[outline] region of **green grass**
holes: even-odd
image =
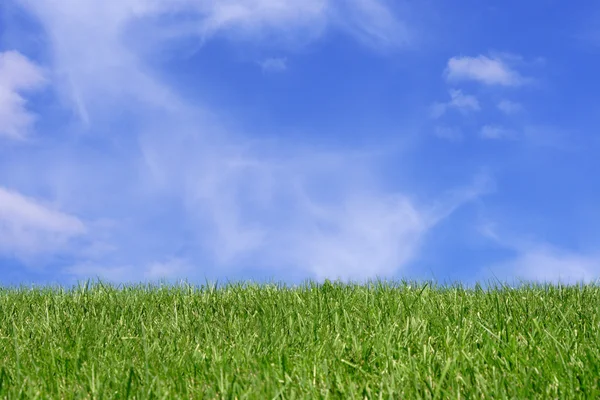
[[[112,287],[98,283],[66,290],[58,288],[0,289],[0,398],[236,398],[240,399],[305,398],[487,398],[600,398],[600,287],[595,285],[499,287],[487,290],[402,283],[374,283],[366,285],[348,285],[326,282],[323,286],[310,283],[292,289],[277,285],[169,286]]]

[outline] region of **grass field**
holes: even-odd
[[[382,282],[363,285],[309,283],[295,288],[272,285],[244,284],[221,286],[144,286],[116,288],[98,283],[70,288],[0,289],[0,398],[236,398],[240,399],[305,398],[495,398],[600,398],[600,287],[595,285],[498,287],[490,289]]]

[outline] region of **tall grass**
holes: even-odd
[[[351,285],[326,282],[322,285],[310,283],[294,288],[275,285],[234,284],[223,286],[131,286],[118,288],[98,283],[66,290],[60,288],[0,289],[0,398],[236,398],[240,399],[305,398],[600,398],[600,289],[597,285],[496,287],[487,290],[423,284],[381,282],[362,285]]]

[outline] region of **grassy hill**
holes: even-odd
[[[320,285],[309,283],[293,288],[275,285],[235,284],[224,286],[135,286],[115,287],[99,283],[71,288],[0,288],[0,398],[229,398],[233,399],[314,398],[471,398],[600,398],[600,287],[593,285],[570,286],[524,285],[520,287],[470,288],[425,284],[380,282],[362,285],[327,283]]]

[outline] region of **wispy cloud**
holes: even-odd
[[[539,246],[526,250],[506,266],[511,270],[512,275],[517,276],[527,281],[531,281],[573,283],[583,282],[588,283],[596,279],[600,273],[600,255],[580,254],[562,250],[547,246]]]
[[[7,51],[5,52],[0,52],[0,137],[11,139],[21,140],[25,138],[29,132],[35,120],[35,115],[26,109],[27,101],[21,94],[38,89],[44,85],[46,81],[42,69],[33,63],[20,53],[15,51]]]
[[[195,39],[202,44],[218,34],[237,42],[267,43],[286,49],[318,39],[330,29],[341,30],[373,48],[389,48],[406,43],[408,33],[401,16],[396,15],[380,0],[356,0],[343,5],[331,0],[288,1],[282,0],[211,0],[198,2],[194,0],[160,0],[149,2],[137,0],[126,0],[108,3],[91,0],[72,0],[40,2],[26,0],[22,3],[40,19],[52,40],[56,73],[63,80],[60,85],[61,93],[71,101],[82,120],[88,124],[91,118],[89,108],[94,108],[96,113],[110,113],[102,104],[96,93],[115,99],[134,98],[163,108],[168,102],[172,108],[184,107],[167,87],[156,82],[148,69],[135,54],[140,51],[160,51],[172,41],[184,38]],[[125,32],[137,33],[125,40]],[[154,46],[148,47],[148,41],[153,41]]]
[[[17,192],[0,187],[0,252],[8,256],[14,256],[21,259],[28,259],[44,253],[49,253],[53,254],[64,250],[70,239],[85,234],[86,230],[84,223],[77,218],[59,211],[32,198],[24,196]]]
[[[143,22],[152,18],[152,26],[151,39],[170,39],[181,36],[194,36],[202,40],[206,40],[215,35],[223,35],[239,40],[268,40],[287,45],[316,38],[321,35],[330,27],[343,30],[360,40],[375,46],[405,43],[409,34],[404,22],[381,0],[356,0],[343,4],[330,0],[287,1],[283,0],[208,0],[204,1],[186,0],[159,0],[150,2],[137,0],[125,0],[109,5],[90,0],[68,0],[59,2],[53,1],[42,4],[33,1],[25,0],[27,6],[44,17],[60,18],[62,8],[70,8],[72,16],[78,15],[87,21],[95,17],[99,20],[105,20],[107,25],[91,27],[98,35],[100,30],[113,33],[123,28],[134,20]],[[175,18],[159,18],[168,15],[175,16]],[[185,18],[177,18],[185,14]]]
[[[500,58],[492,58],[482,55],[475,57],[453,57],[448,61],[445,75],[447,80],[453,82],[472,80],[488,85],[515,86],[519,86],[524,84],[528,81],[516,71],[510,67],[506,61]]]
[[[523,106],[519,103],[504,99],[505,100],[501,100],[497,105],[497,108],[502,112],[507,115],[513,115],[523,111]]]
[[[385,1],[367,0],[353,0],[338,8],[334,4],[340,4],[333,1],[328,2],[329,12],[335,24],[341,26],[347,31],[354,35],[358,40],[372,47],[380,49],[387,49],[400,47],[408,45],[413,41],[413,35],[409,28],[406,20],[400,19],[392,12]]]
[[[241,261],[273,270],[280,268],[304,272],[313,277],[348,278],[359,279],[368,277],[389,275],[402,270],[417,252],[423,236],[459,206],[484,193],[480,188],[457,195],[434,207],[413,201],[401,192],[387,192],[376,186],[377,177],[373,174],[374,158],[341,153],[331,155],[312,149],[310,154],[283,148],[284,157],[258,151],[226,154],[223,149],[216,149],[219,159],[207,162],[196,159],[200,148],[188,140],[184,148],[169,146],[155,137],[145,142],[144,149],[164,179],[172,184],[182,183],[189,215],[199,222],[206,221],[213,228],[204,232],[204,241],[220,265],[233,267]]]
[[[79,264],[75,264],[64,268],[62,272],[71,280],[79,280],[99,277],[102,281],[125,283],[154,282],[164,280],[176,280],[188,276],[194,269],[186,260],[174,258],[161,262],[151,262],[150,264],[132,265],[109,265],[90,262],[84,262]]]
[[[312,199],[306,206],[310,208],[304,212],[311,216],[309,224],[301,224],[298,230],[292,231],[287,244],[288,248],[281,255],[283,260],[293,260],[296,268],[306,269],[317,278],[339,278],[363,279],[378,276],[390,276],[405,267],[415,254],[425,232],[431,229],[425,210],[418,209],[411,201],[400,196],[388,195],[367,196],[357,193],[337,206],[320,204]]]
[[[496,264],[490,267],[491,272],[499,279],[511,278],[527,282],[556,283],[572,284],[577,283],[589,283],[596,280],[600,273],[600,254],[586,254],[569,251],[545,244],[538,244],[518,251],[516,256],[508,261]]]
[[[60,195],[64,205],[116,223],[107,228],[90,231],[91,241],[111,250],[80,258],[63,272],[80,277],[91,274],[118,280],[184,274],[193,278],[210,271],[225,272],[246,267],[286,273],[299,271],[310,277],[364,278],[397,273],[411,261],[425,235],[458,207],[483,193],[477,187],[432,205],[410,199],[409,188],[390,189],[378,182],[379,159],[365,152],[341,150],[330,153],[314,147],[285,141],[275,146],[259,140],[256,132],[241,132],[228,122],[236,116],[207,106],[208,96],[191,102],[177,95],[140,55],[146,48],[124,32],[146,32],[158,45],[175,38],[206,40],[221,34],[235,41],[258,41],[276,36],[292,42],[321,35],[326,27],[340,29],[375,49],[406,42],[404,24],[380,0],[353,1],[339,7],[337,2],[318,0],[292,2],[281,0],[195,2],[190,0],[145,2],[134,0],[106,2],[72,0],[48,2],[24,1],[47,30],[53,56],[57,90],[70,100],[96,141],[125,134],[112,131],[117,118],[128,120],[127,136],[105,162],[88,161],[60,171],[60,179],[49,173],[44,183]],[[449,106],[462,110],[479,108],[476,99],[453,90]],[[181,11],[191,12],[184,22],[171,17]],[[49,162],[49,169],[54,173],[55,163]]]
[[[474,96],[465,94],[460,90],[454,89],[449,91],[450,97],[451,97],[450,101],[443,103],[434,103],[431,109],[431,114],[432,118],[439,118],[445,114],[448,109],[455,109],[464,114],[474,111],[480,111],[480,105],[478,99]]]
[[[498,140],[505,139],[515,139],[518,137],[518,133],[511,129],[502,126],[496,125],[484,125],[480,131],[480,136],[484,139]]]
[[[523,144],[531,147],[552,149],[563,151],[573,151],[578,147],[573,142],[569,141],[569,132],[553,126],[530,125],[526,124],[512,128],[507,127],[499,124],[487,124],[482,126],[479,132],[479,136],[483,139],[488,140],[512,140],[519,141]]]
[[[566,284],[583,282],[588,283],[598,278],[600,271],[600,253],[595,252],[573,251],[542,241],[523,240],[516,235],[501,234],[495,225],[488,222],[480,230],[483,235],[505,249],[509,250],[514,254],[507,260],[491,265],[482,272],[482,276],[486,276],[490,273],[500,280],[515,279],[529,282],[566,283]]]

